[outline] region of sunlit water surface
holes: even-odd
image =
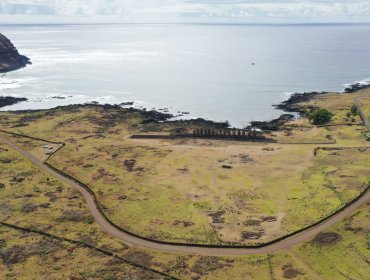
[[[370,78],[370,25],[159,25],[129,25],[0,25],[0,32],[9,37],[21,52],[32,60],[33,65],[21,70],[0,76],[0,95],[6,95],[27,97],[31,101],[4,108],[10,110],[37,108],[48,108],[66,104],[94,101],[117,104],[122,102],[135,101],[135,105],[150,109],[168,108],[171,113],[190,112],[183,117],[201,117],[219,121],[228,120],[233,125],[242,127],[252,120],[266,120],[282,113],[271,106],[287,98],[290,92],[343,90],[344,84]]]

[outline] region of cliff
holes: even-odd
[[[16,48],[14,46],[9,39],[0,33],[0,73],[3,73],[19,69],[20,68],[24,67],[28,64],[31,64],[30,60],[26,56],[20,55]]]

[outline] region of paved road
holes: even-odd
[[[0,134],[0,141],[8,145],[12,148],[20,153],[40,169],[45,172],[78,190],[83,196],[91,213],[94,217],[96,221],[104,231],[113,236],[120,239],[129,245],[144,248],[166,252],[179,253],[184,253],[221,256],[234,255],[257,254],[264,254],[277,252],[291,247],[314,237],[319,233],[332,226],[337,222],[342,220],[353,213],[356,209],[370,201],[370,189],[358,200],[353,203],[337,214],[317,225],[282,241],[260,248],[225,248],[208,246],[189,246],[185,244],[181,245],[163,244],[153,241],[149,241],[122,231],[111,225],[99,211],[92,195],[85,189],[72,180],[59,174],[16,144]]]

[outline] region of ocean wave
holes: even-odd
[[[343,85],[346,87],[356,84],[365,85],[370,85],[370,80],[368,77],[367,79],[363,79],[358,81],[352,82],[354,83],[348,83]]]

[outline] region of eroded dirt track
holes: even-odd
[[[115,226],[100,212],[99,207],[96,203],[93,195],[85,188],[73,180],[57,172],[41,161],[36,158],[13,142],[7,138],[0,134],[0,141],[6,144],[21,154],[41,170],[45,172],[78,190],[83,196],[87,204],[89,210],[103,230],[109,234],[127,243],[128,245],[155,250],[169,252],[220,256],[254,254],[264,254],[277,252],[291,247],[314,237],[321,232],[350,215],[359,207],[370,201],[370,190],[369,188],[358,198],[335,214],[319,223],[289,237],[284,238],[276,242],[258,248],[217,246],[207,245],[185,244],[174,244],[153,240],[149,240],[143,237],[137,236]]]

